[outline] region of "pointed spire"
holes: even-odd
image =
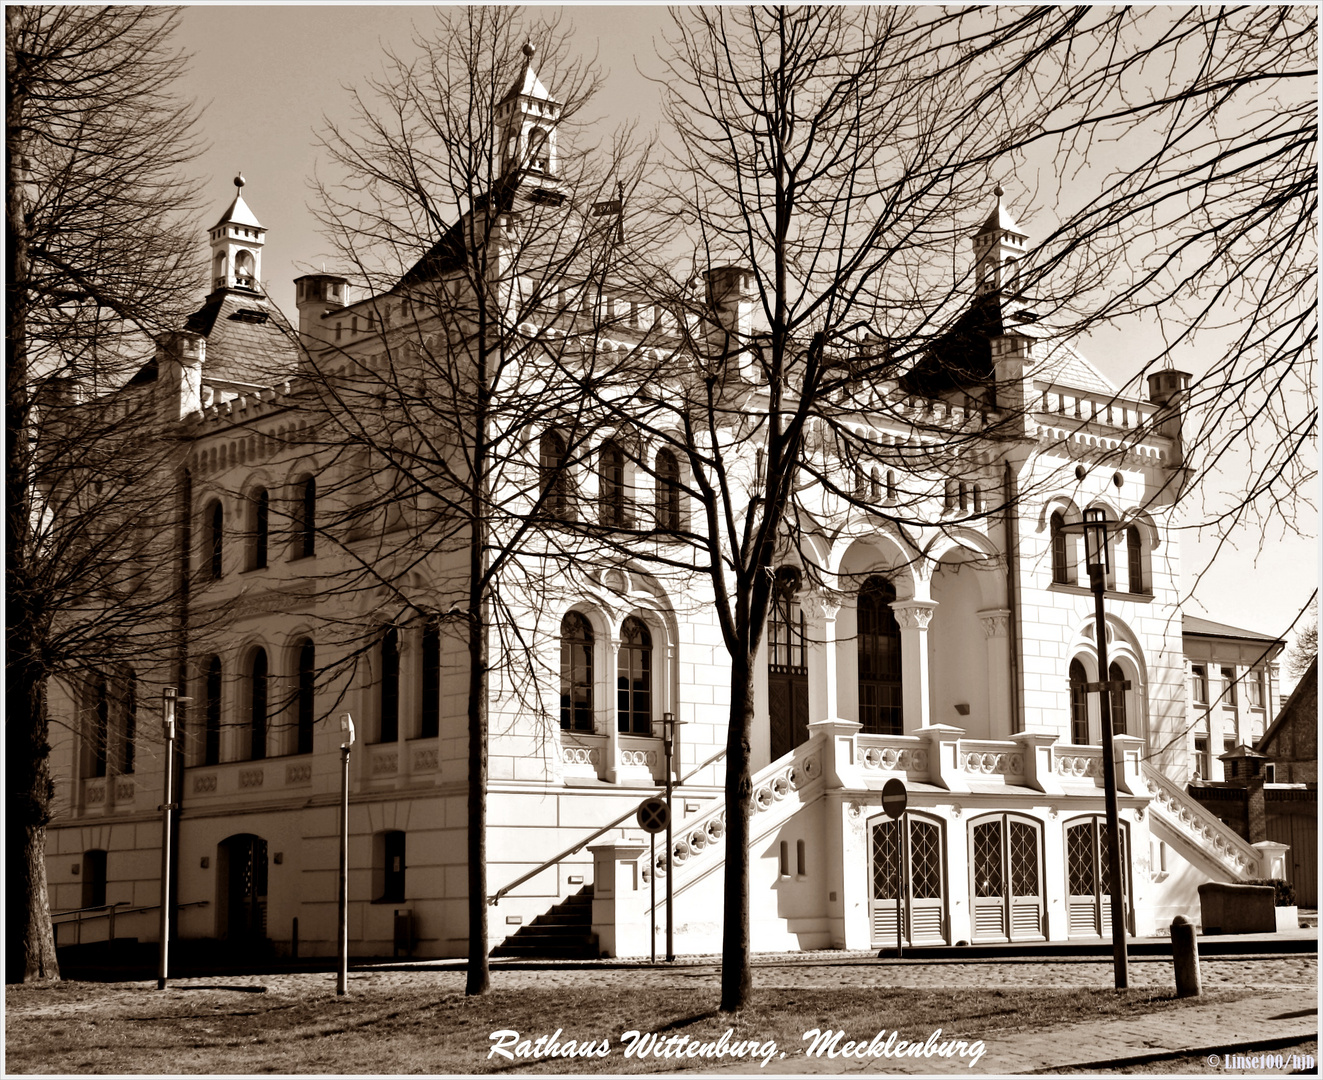
[[[214,289],[229,288],[256,289],[260,280],[260,259],[266,231],[243,198],[242,190],[246,182],[241,172],[234,179],[236,194],[232,203],[209,232],[213,264],[212,281]]]
[[[999,231],[1013,233],[1027,239],[1027,234],[1023,232],[1018,224],[1006,208],[1003,198],[1005,193],[1002,186],[998,183],[994,188],[994,194],[997,200],[996,207],[975,235],[981,236],[987,233]]]
[[[1004,202],[1005,189],[998,183],[994,188],[996,207],[973,237],[977,290],[980,294],[992,291],[1015,292],[1018,282],[1018,262],[1026,256],[1026,243],[1028,236],[1011,215]]]
[[[525,97],[543,101],[552,101],[551,94],[541,82],[533,68],[533,59],[536,49],[535,45],[530,41],[525,43],[521,50],[525,60],[520,75],[500,103],[503,104],[513,98]]]
[[[236,188],[236,195],[233,201],[217,223],[216,227],[229,223],[255,229],[263,228],[243,198],[242,189],[247,182],[240,171],[234,178],[234,184]]]

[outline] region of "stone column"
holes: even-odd
[[[800,594],[801,607],[806,617],[809,708],[810,721],[839,720],[837,704],[837,676],[835,622],[840,606],[840,597],[831,590],[817,589]]]
[[[1011,672],[1009,626],[1009,608],[987,609],[978,613],[986,641],[987,652],[989,739],[1008,739],[1012,733],[1010,698]]]
[[[610,651],[606,659],[606,700],[609,710],[605,719],[606,744],[604,750],[604,759],[600,767],[599,774],[607,783],[615,783],[619,782],[620,762],[620,740],[617,698],[617,667],[620,650],[620,639],[617,633],[609,639]]]
[[[905,600],[891,604],[901,631],[903,703],[903,730],[905,734],[913,734],[930,723],[931,712],[927,631],[938,603],[930,600]]]
[[[401,628],[398,634],[399,699],[398,704],[398,742],[401,748],[399,771],[401,775],[407,773],[409,765],[404,745],[408,739],[416,737],[421,709],[421,624],[413,623]]]

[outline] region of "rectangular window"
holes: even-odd
[[[1221,674],[1222,687],[1221,700],[1223,705],[1234,708],[1237,703],[1237,685],[1234,667],[1221,667]]]
[[[1195,773],[1195,778],[1201,780],[1209,780],[1211,776],[1211,765],[1209,751],[1209,742],[1207,736],[1199,736],[1194,739],[1194,751],[1195,759],[1194,763]]]
[[[1246,689],[1247,703],[1250,708],[1259,709],[1263,708],[1263,694],[1262,671],[1256,670],[1248,673],[1242,681]]]
[[[1276,783],[1275,770],[1275,765],[1271,763],[1265,764],[1265,783]]]
[[[1193,664],[1191,668],[1191,693],[1193,701],[1198,704],[1208,704],[1208,687],[1207,668],[1201,664]]]
[[[806,876],[806,851],[805,842],[803,839],[796,841],[796,870],[797,876],[802,877]]]
[[[789,863],[788,844],[786,840],[779,843],[779,873],[780,877],[785,878],[790,876]]]

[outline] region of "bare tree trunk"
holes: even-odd
[[[470,613],[468,645],[470,670],[469,677],[468,722],[469,747],[468,770],[468,863],[469,947],[466,995],[480,995],[490,990],[490,972],[488,956],[486,845],[485,841],[487,776],[488,772],[487,629],[484,603]],[[474,543],[475,558],[481,561],[481,539]],[[481,530],[475,527],[474,534],[480,538]]]
[[[753,988],[750,942],[749,872],[750,866],[749,835],[752,790],[750,761],[753,712],[753,661],[751,655],[741,654],[732,658],[732,696],[729,717],[725,790],[727,811],[726,834],[726,853],[727,867],[724,882],[723,954],[720,1011],[735,1012],[749,1003]]]

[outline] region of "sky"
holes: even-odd
[[[177,43],[193,56],[178,90],[205,107],[202,130],[209,146],[196,165],[206,182],[207,218],[198,223],[199,246],[205,251],[206,233],[233,199],[235,173],[244,174],[244,198],[267,231],[261,274],[272,297],[287,314],[294,315],[293,279],[322,269],[326,248],[310,208],[309,182],[320,164],[317,134],[325,117],[344,118],[349,97],[346,88],[380,73],[385,48],[407,52],[415,27],[428,27],[433,13],[426,5],[195,5],[184,8]],[[1180,538],[1187,612],[1259,632],[1283,636],[1318,582],[1317,520],[1310,520],[1304,536],[1244,532],[1233,537],[1196,584],[1196,575],[1214,556],[1212,539],[1189,531]],[[636,119],[644,131],[660,126],[660,89],[642,73],[658,73],[655,44],[670,22],[665,6],[645,4],[603,5],[563,7],[586,54],[596,52],[607,74],[598,109],[609,126]],[[1144,348],[1144,327],[1123,326],[1095,333],[1082,347],[1085,354],[1119,385],[1132,378]],[[1011,205],[1020,221],[1031,220],[1034,208]]]

